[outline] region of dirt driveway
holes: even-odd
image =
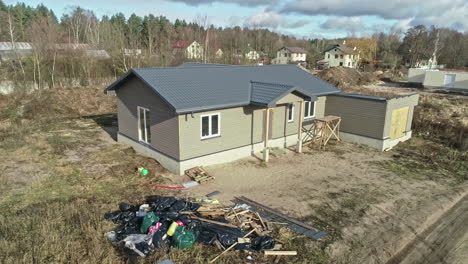
[[[381,152],[362,146],[345,143],[341,143],[323,151],[307,149],[303,155],[290,151],[284,152],[280,150],[273,151],[273,157],[267,165],[252,157],[235,162],[205,168],[217,179],[211,183],[191,188],[185,191],[188,196],[203,196],[214,191],[220,191],[216,198],[224,202],[229,202],[236,196],[243,196],[280,210],[313,225],[325,223],[335,230],[332,241],[325,249],[331,257],[333,263],[381,263],[386,261],[425,228],[431,224],[467,189],[459,186],[455,188],[450,185],[425,179],[409,178],[397,175],[382,168],[378,163],[392,159],[392,152]]]

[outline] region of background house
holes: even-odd
[[[2,61],[15,60],[20,59],[31,56],[32,54],[32,46],[30,43],[24,42],[0,42],[0,64]]]
[[[257,60],[260,58],[260,54],[248,44],[246,48],[240,49],[237,52],[238,56],[241,57],[241,56],[247,59],[248,60]]]
[[[298,47],[281,47],[277,52],[276,58],[272,60],[273,65],[274,64],[280,64],[299,63],[305,63],[306,61],[307,52],[302,48]]]
[[[460,71],[454,71],[432,70],[417,68],[412,68],[408,70],[408,83],[425,87],[426,88],[454,89],[456,89],[468,91],[468,72]]]
[[[202,59],[204,55],[204,50],[202,46],[196,41],[177,41],[173,46],[174,54],[183,54],[186,58],[191,59]]]
[[[317,63],[323,65],[326,67],[335,67],[340,66],[352,68],[356,68],[358,66],[359,58],[359,53],[355,46],[352,48],[346,45],[346,41],[343,41],[343,44],[336,44],[331,46],[324,50],[324,58]]]

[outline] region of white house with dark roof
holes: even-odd
[[[324,50],[324,58],[317,63],[326,67],[335,67],[340,66],[344,67],[355,68],[358,66],[359,58],[359,52],[356,47],[350,47],[346,45],[346,41],[343,41],[343,44],[336,44],[331,46]]]
[[[281,64],[300,63],[305,63],[306,61],[307,53],[303,48],[297,47],[282,47],[277,51],[277,55],[275,59],[271,60],[273,64]]]

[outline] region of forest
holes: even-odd
[[[431,58],[435,52],[439,63],[449,68],[462,68],[468,66],[468,32],[462,33],[446,28],[427,27],[423,25],[414,26],[405,32],[379,32],[363,37],[350,36],[342,39],[300,39],[253,25],[246,25],[222,28],[209,23],[207,16],[200,15],[193,21],[178,19],[171,21],[162,15],[152,14],[143,17],[133,14],[127,17],[121,12],[108,16],[97,17],[93,11],[76,6],[71,8],[59,18],[48,7],[41,4],[35,7],[23,4],[7,5],[0,0],[0,42],[29,42],[32,47],[32,55],[26,58],[21,58],[0,62],[0,80],[7,80],[19,85],[32,82],[37,87],[51,87],[77,85],[87,85],[97,80],[116,78],[133,67],[155,67],[174,66],[188,60],[174,54],[172,46],[178,40],[195,40],[205,46],[205,62],[212,63],[243,64],[256,63],[233,55],[238,51],[250,46],[266,58],[271,59],[275,57],[278,49],[284,46],[296,46],[304,48],[308,52],[307,63],[312,68],[322,57],[322,51],[331,44],[340,43],[345,39],[348,45],[356,46],[360,52],[362,65],[369,64],[375,68],[395,70],[413,66],[419,61]],[[105,57],[84,56],[78,52],[61,52],[60,48],[61,44],[86,44],[96,50],[105,50],[109,56]],[[223,52],[222,58],[216,58],[213,53],[220,48]],[[141,50],[141,54],[131,53],[135,50]]]

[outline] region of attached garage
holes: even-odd
[[[389,149],[401,142],[411,138],[411,126],[414,108],[418,104],[419,94],[414,94],[389,98],[383,97],[344,93],[338,93],[327,97],[327,102],[325,110],[325,115],[333,115],[341,117],[341,122],[340,135],[343,140],[349,142],[368,145],[381,150]]]

